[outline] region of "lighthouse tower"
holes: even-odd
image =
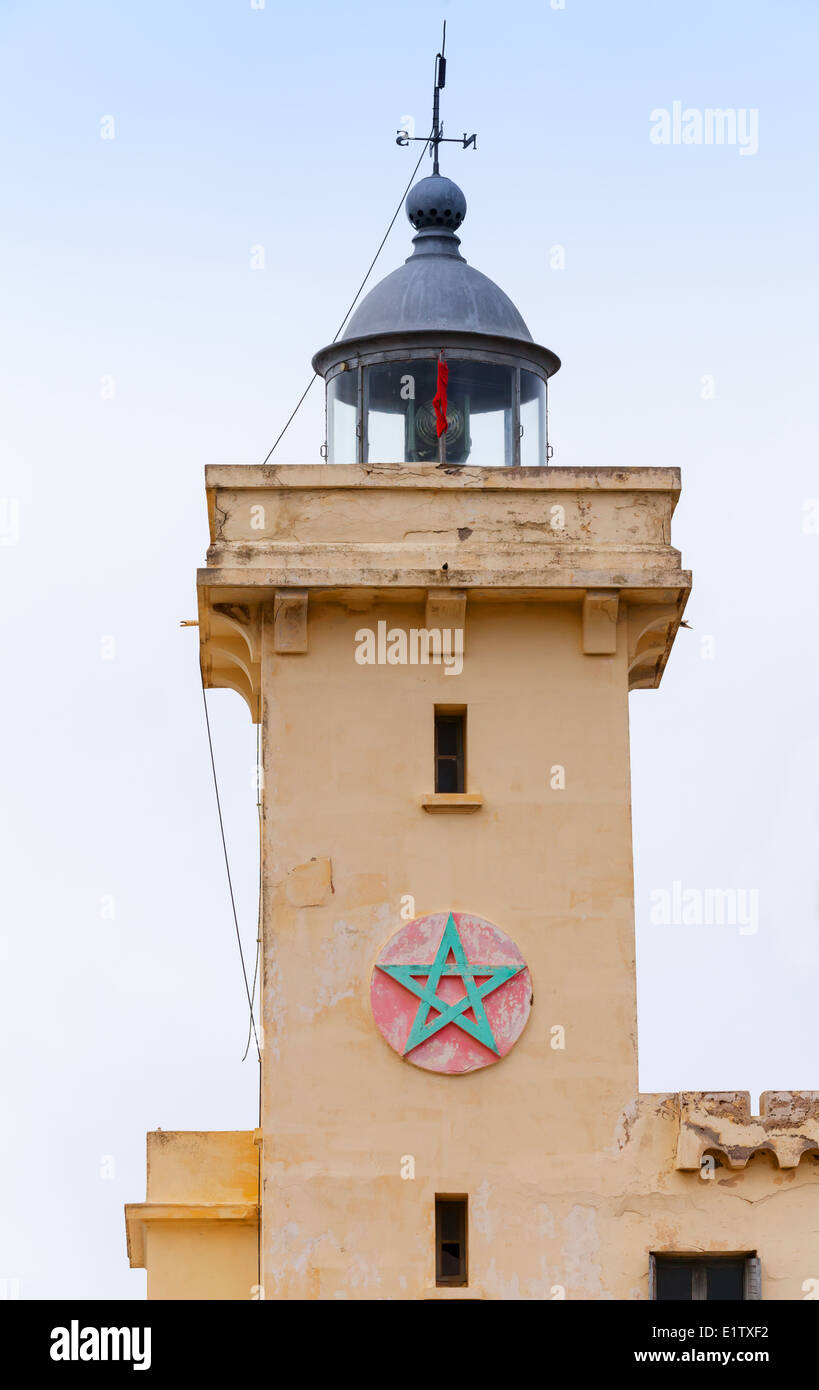
[[[819,1146],[817,1097],[774,1092],[757,1118],[741,1095],[638,1096],[628,691],[659,686],[691,584],[669,537],[681,480],[675,468],[549,465],[547,394],[560,360],[534,340],[518,307],[461,253],[468,226],[465,194],[437,170],[407,196],[412,253],[364,298],[343,335],[313,358],[326,387],[326,463],[209,467],[206,480],[212,542],[198,579],[201,664],[205,686],[233,688],[261,727],[264,769],[262,862],[261,1121],[242,1134],[150,1134],[147,1202],[127,1208],[131,1263],[149,1268],[149,1296],[289,1299],[636,1298],[664,1296],[672,1276],[696,1298],[738,1279],[742,1297],[759,1296],[761,1247],[767,1238],[772,1270],[787,1259],[782,1216],[757,1201],[772,1173],[745,1165],[757,1147],[792,1169]],[[787,1216],[817,1196],[813,1172]],[[712,1154],[712,1181],[702,1180],[703,1155]]]

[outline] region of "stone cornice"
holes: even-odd
[[[247,700],[254,722],[259,718],[260,636],[264,609],[276,611],[276,651],[307,652],[307,610],[312,602],[343,602],[352,593],[368,592],[373,601],[418,602],[452,588],[469,602],[575,602],[583,604],[583,648],[592,658],[615,651],[617,624],[627,624],[630,689],[658,685],[690,590],[691,578],[670,542],[671,519],[680,491],[680,470],[670,468],[600,469],[521,469],[375,465],[215,466],[206,470],[211,539],[207,567],[198,573],[201,661],[206,685],[235,688]],[[293,630],[288,646],[280,637],[285,612]]]
[[[145,1235],[152,1225],[172,1223],[194,1225],[216,1221],[226,1221],[244,1225],[257,1225],[259,1217],[259,1209],[256,1203],[144,1203],[125,1204],[125,1212],[128,1255],[131,1268],[145,1268]]]

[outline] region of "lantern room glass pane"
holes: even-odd
[[[433,399],[437,390],[438,361],[434,358],[374,364],[364,368],[364,398],[365,460],[376,462],[437,463],[440,455]],[[447,402],[446,462],[484,466],[514,465],[514,367],[449,358]]]
[[[437,362],[430,360],[414,360],[370,365],[364,370],[365,460],[380,463],[439,461],[435,416],[432,400],[437,388]]]
[[[327,388],[327,410],[328,462],[336,464],[355,464],[358,460],[357,414],[358,410],[358,371],[341,372],[331,379]]]
[[[537,467],[546,466],[546,386],[543,379],[528,371],[521,369],[521,394],[520,417],[521,428],[520,461],[522,466]]]
[[[447,460],[477,466],[513,466],[515,462],[513,416],[515,368],[499,364],[452,360],[449,364],[448,403]]]

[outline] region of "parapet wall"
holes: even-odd
[[[258,1296],[258,1192],[259,1152],[254,1131],[220,1132],[179,1132],[158,1130],[147,1135],[147,1201],[126,1205],[125,1212],[130,1267],[148,1270],[148,1299],[249,1299]]]

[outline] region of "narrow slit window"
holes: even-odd
[[[435,1206],[436,1230],[436,1286],[467,1286],[467,1275],[467,1197],[436,1197]]]
[[[436,709],[435,716],[435,793],[463,793],[465,789],[465,712],[446,712]]]

